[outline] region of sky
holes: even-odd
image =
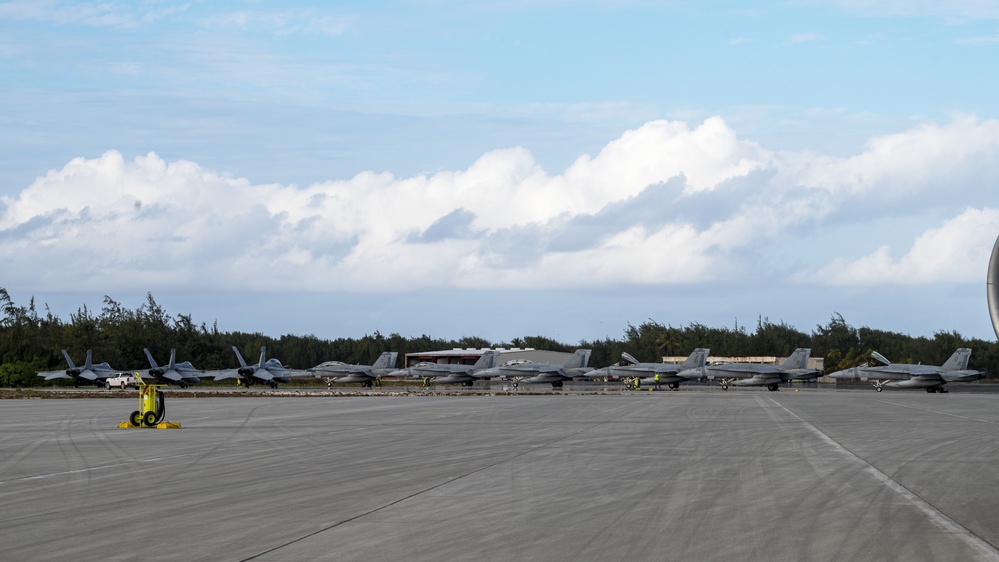
[[[375,333],[456,338],[475,335],[497,343],[540,334],[566,343],[622,337],[626,328],[650,320],[672,326],[754,327],[762,318],[809,332],[840,314],[849,324],[922,336],[944,331],[993,341],[985,294],[988,261],[999,230],[999,2],[982,0],[591,1],[549,0],[337,2],[201,1],[82,2],[33,0],[0,3],[0,284],[19,305],[32,298],[65,320],[82,306],[99,313],[105,295],[134,310],[151,294],[166,310],[224,330],[339,338]]]

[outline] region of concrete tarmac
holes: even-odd
[[[758,389],[592,395],[304,398],[169,398],[166,418],[183,423],[181,430],[117,429],[138,402],[106,399],[3,400],[0,407],[0,560],[13,560],[723,560],[999,560],[999,412],[997,395],[817,389],[771,393]]]

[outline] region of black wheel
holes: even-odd
[[[141,425],[142,421],[142,416],[140,411],[133,411],[130,416],[129,421],[132,426],[137,427]]]
[[[722,389],[727,391],[728,387],[728,385],[727,384],[723,384],[722,387]]]
[[[272,381],[270,384],[270,385],[272,389],[276,389],[278,387],[277,383]]]
[[[106,390],[110,390],[111,386],[109,382],[108,384],[106,381],[105,385],[104,385]]]
[[[152,427],[156,424],[157,420],[157,416],[155,411],[147,411],[142,417],[143,423],[148,427]]]
[[[882,392],[882,388],[880,387],[875,387],[876,392]]]
[[[122,382],[120,386],[121,386],[121,390],[125,390],[127,385],[125,384],[127,383]]]

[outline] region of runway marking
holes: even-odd
[[[999,424],[999,421],[987,420],[954,414],[920,407],[908,404],[898,403],[885,400],[875,400],[879,402],[896,406],[910,408],[941,415],[949,416],[977,422],[995,424]]]
[[[310,533],[304,535],[240,560],[240,562],[246,562],[274,552],[286,547],[359,519],[388,508],[403,502],[477,473],[482,472],[515,459],[534,452],[540,447],[549,446],[587,431],[612,420],[601,420],[569,434],[559,437],[540,445],[533,445],[520,452],[496,461],[490,464],[447,479],[447,480],[419,491],[414,492],[403,497],[349,518],[342,520]],[[626,409],[625,415],[634,413],[634,407],[631,402],[610,410],[611,412],[619,410]]]
[[[768,398],[775,404],[799,421],[808,429],[842,455],[849,458],[863,467],[865,471],[925,514],[930,521],[946,532],[954,535],[980,554],[986,559],[999,561],[999,549],[983,539],[938,509],[898,482],[831,438],[825,433],[799,416],[782,404],[773,398]]]

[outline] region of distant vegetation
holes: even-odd
[[[834,314],[829,322],[806,334],[789,325],[760,318],[752,332],[739,325],[729,328],[711,328],[698,323],[677,327],[649,320],[637,326],[628,325],[621,339],[583,341],[571,345],[540,336],[519,337],[507,342],[492,342],[473,336],[450,341],[425,335],[407,338],[395,333],[386,336],[378,332],[358,338],[321,339],[314,336],[285,335],[275,338],[258,333],[220,332],[216,325],[196,324],[190,314],[169,315],[148,293],[146,303],[131,311],[105,295],[102,311],[96,314],[84,305],[66,321],[53,315],[47,308],[40,315],[32,298],[27,305],[15,305],[6,290],[0,287],[0,386],[36,386],[43,383],[34,373],[67,368],[60,350],[67,349],[75,362],[82,364],[87,349],[92,349],[94,362],[108,361],[113,368],[132,369],[146,365],[142,349],[147,346],[158,361],[166,362],[171,348],[176,348],[178,361],[190,360],[199,369],[223,369],[237,366],[231,347],[236,345],[249,360],[256,360],[261,346],[267,346],[268,354],[295,368],[307,368],[328,360],[370,364],[384,351],[417,352],[456,348],[524,347],[567,352],[579,347],[593,349],[589,366],[600,367],[619,361],[623,350],[643,361],[657,361],[664,356],[688,355],[695,347],[709,347],[713,356],[788,356],[796,347],[812,347],[812,357],[824,357],[827,372],[867,362],[874,349],[896,362],[919,362],[941,365],[959,346],[973,349],[970,367],[985,371],[993,378],[999,371],[999,344],[977,339],[966,339],[956,332],[938,332],[931,338],[849,326],[840,314]]]

